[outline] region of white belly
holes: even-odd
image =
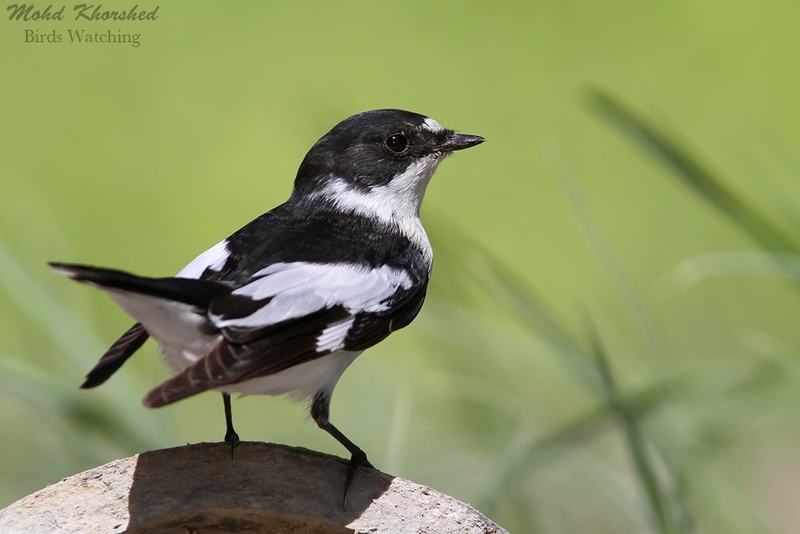
[[[361,353],[340,350],[314,360],[297,365],[277,373],[218,388],[215,390],[231,393],[240,393],[244,395],[277,395],[290,394],[298,398],[309,398],[321,391],[331,392],[344,371]]]
[[[165,362],[172,374],[178,374],[210,350],[221,338],[220,334],[208,335],[202,333],[206,319],[187,305],[143,295],[134,295],[125,292],[110,290],[109,294],[126,311],[141,322],[163,351]],[[321,391],[331,392],[344,371],[361,352],[339,350],[327,355],[271,375],[213,389],[220,391],[245,395],[277,395],[290,394],[299,398],[312,397]]]

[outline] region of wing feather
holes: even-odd
[[[293,264],[274,265],[258,274],[263,276],[228,294],[216,297],[209,306],[209,318],[222,334],[221,339],[209,351],[188,367],[150,392],[144,401],[146,405],[154,407],[165,405],[209,389],[214,389],[273,374],[340,350],[362,350],[382,340],[393,331],[408,324],[418,312],[424,298],[427,280],[414,283],[406,271],[387,267],[372,269],[350,265],[324,265],[298,262]],[[250,311],[250,315],[242,315],[242,310]]]

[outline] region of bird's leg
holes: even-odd
[[[226,422],[226,434],[223,440],[231,444],[231,458],[233,458],[235,448],[239,445],[240,439],[233,427],[232,418],[231,401],[229,393],[222,393],[224,403],[224,407]]]
[[[358,467],[362,466],[367,467],[373,467],[362,450],[350,440],[329,421],[329,413],[330,395],[326,392],[320,392],[314,398],[311,407],[311,416],[320,428],[326,431],[344,446],[351,454],[351,458],[348,464],[347,472],[345,481],[342,505],[346,509],[348,492],[353,480]]]

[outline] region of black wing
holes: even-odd
[[[419,311],[425,296],[427,280],[413,280],[407,271],[388,267],[373,269],[350,265],[329,265],[295,262],[271,266],[264,276],[228,294],[215,297],[209,308],[210,321],[221,331],[222,337],[212,349],[183,371],[151,391],[145,399],[145,405],[155,407],[162,406],[201,392],[280,372],[290,367],[316,359],[339,350],[361,351],[379,342],[392,332],[409,324]]]

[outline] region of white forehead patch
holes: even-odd
[[[427,116],[423,122],[423,127],[434,133],[438,133],[444,131],[444,128],[435,120]]]

